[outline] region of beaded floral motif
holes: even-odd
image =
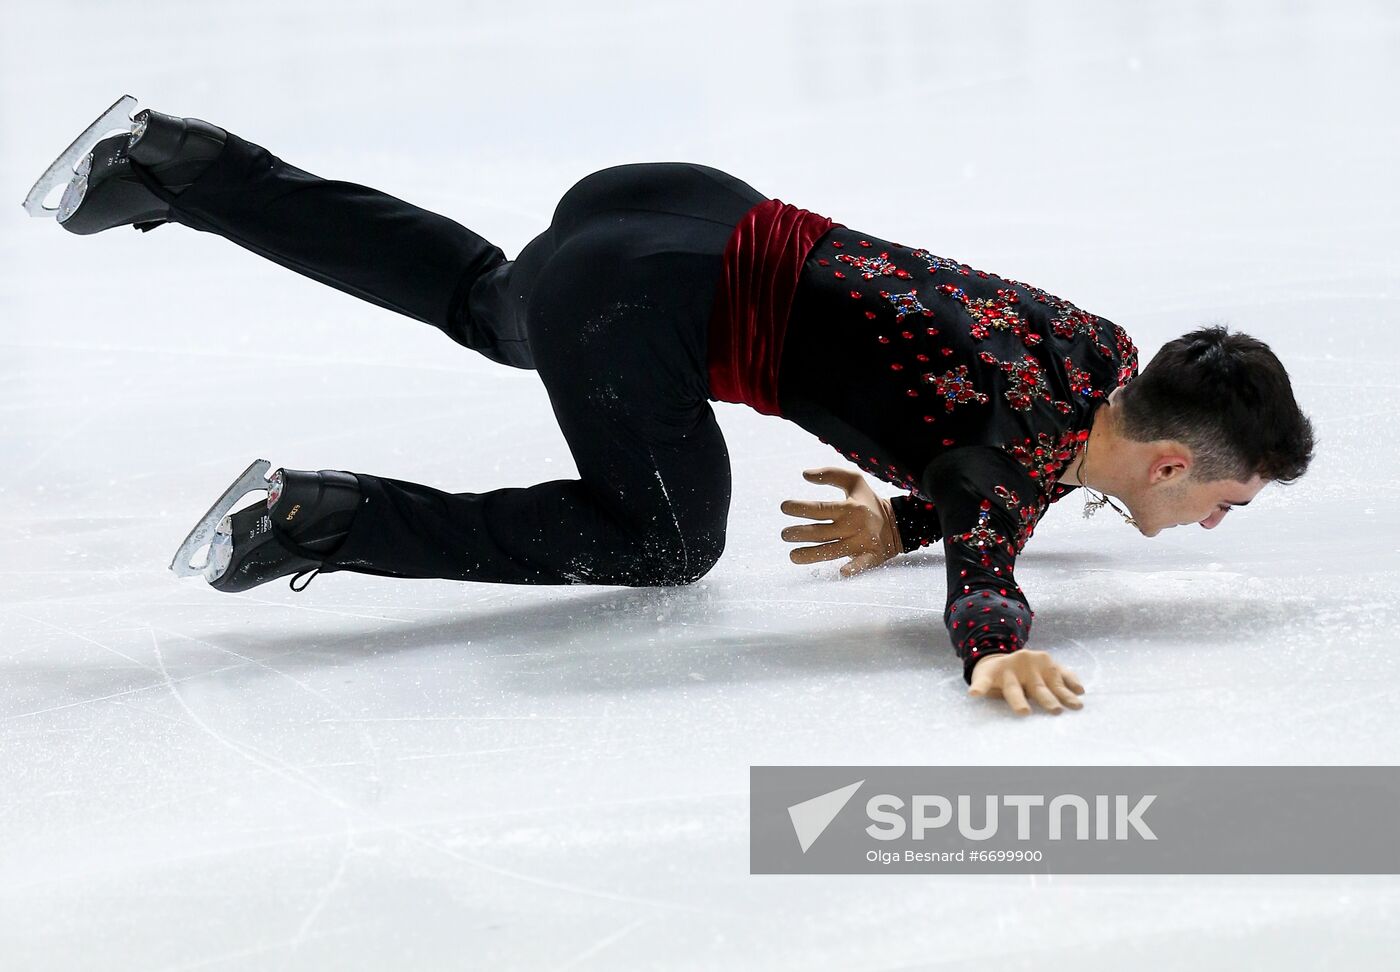
[[[989,402],[989,396],[985,393],[976,390],[968,373],[968,365],[960,365],[938,376],[931,372],[923,375],[923,380],[933,385],[935,393],[944,400],[945,410],[949,412],[953,411],[956,404],[971,402],[982,404]]]
[[[1082,310],[1073,304],[1038,287],[1008,278],[1003,278],[1008,283],[1026,290],[1036,302],[1047,305],[1052,313],[1050,324],[1055,335],[1068,339],[1083,336],[1089,338],[1104,356],[1112,356],[1111,350],[1103,343],[1096,316]]]
[[[1038,360],[1028,352],[1019,361],[1002,362],[989,352],[983,351],[978,355],[984,362],[997,365],[1010,379],[1011,385],[1003,394],[1014,409],[1027,412],[1036,400],[1043,400],[1063,415],[1073,411],[1070,403],[1054,400],[1052,391],[1046,381],[1044,372]]]
[[[1103,343],[1096,319],[1086,312],[1076,308],[1055,316],[1050,323],[1055,335],[1068,339],[1083,335],[1091,338],[1096,348],[1107,356],[1111,353]]]
[[[1078,368],[1070,358],[1066,357],[1063,361],[1068,381],[1073,394],[1087,398],[1102,398],[1105,394],[1104,390],[1094,388],[1092,384],[1092,376],[1088,371]]]
[[[1109,322],[1114,336],[1118,359],[1120,364],[1116,380],[1116,384],[1121,386],[1138,375],[1138,352],[1134,343],[1124,329],[1116,323]]]
[[[887,251],[883,251],[877,256],[861,256],[849,254],[839,254],[836,259],[846,263],[858,270],[864,279],[869,280],[877,276],[893,276],[903,279],[910,279],[911,275],[905,270],[899,268],[891,262]]]
[[[940,270],[947,270],[965,276],[971,275],[971,268],[954,260],[935,255],[922,248],[911,251],[911,256],[924,261],[930,273],[934,273]]]
[[[1069,429],[1054,437],[1048,432],[1040,432],[1034,437],[1026,437],[1005,447],[1008,452],[1027,469],[1028,475],[1042,485],[1054,479],[1059,470],[1072,459],[1079,443],[1088,437],[1088,430]]]
[[[1027,469],[1027,473],[1036,482],[1037,490],[1032,514],[1021,511],[1022,525],[1015,540],[1015,550],[1018,554],[1034,533],[1034,528],[1050,504],[1065,494],[1071,488],[1054,481],[1061,468],[1073,458],[1080,444],[1088,438],[1089,430],[1068,429],[1056,436],[1044,432],[1016,441],[1005,447],[1007,452]]]
[[[1042,336],[1030,330],[1026,322],[1014,308],[1019,298],[1014,291],[1002,288],[997,290],[995,297],[983,298],[970,298],[963,289],[952,284],[940,284],[937,289],[962,304],[972,319],[970,333],[975,340],[985,340],[993,330],[1013,333],[1029,347],[1040,343]]]
[[[995,484],[992,491],[1006,505],[1007,509],[1018,517],[1018,530],[1014,542],[1015,549],[1018,554],[1033,532],[1034,527],[1042,511],[1036,503],[1022,504],[1015,492],[1009,489],[1003,484]]]
[[[897,322],[902,322],[906,316],[913,314],[919,314],[926,317],[932,317],[934,313],[931,309],[925,307],[920,301],[916,290],[903,293],[892,294],[887,291],[882,290],[878,293],[895,307]]]
[[[990,548],[1006,545],[1009,551],[1012,545],[990,524],[990,500],[981,500],[978,523],[967,532],[950,535],[948,539],[964,544],[979,552],[981,566],[991,566]]]

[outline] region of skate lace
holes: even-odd
[[[304,591],[314,577],[321,572],[321,567],[317,567],[305,569],[296,573],[291,579],[288,586],[294,591],[298,593]],[[297,586],[297,581],[304,575],[310,575],[300,587]]]

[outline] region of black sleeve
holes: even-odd
[[[895,525],[903,552],[908,552],[930,544],[942,538],[939,518],[932,503],[927,502],[911,493],[894,496],[889,501],[894,515]]]
[[[1037,485],[1024,466],[1006,451],[992,446],[970,446],[950,450],[929,464],[922,476],[922,487],[937,512],[944,536],[948,588],[944,619],[956,652],[964,662],[964,679],[969,685],[975,663],[989,653],[1008,653],[1024,647],[1029,636],[1033,613],[1013,574],[1015,559],[1032,531],[1039,512]]]

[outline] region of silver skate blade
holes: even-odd
[[[206,564],[192,565],[190,561],[196,551],[210,542],[219,523],[248,492],[269,489],[267,474],[271,467],[267,460],[261,459],[255,461],[229,486],[181,544],[170,565],[170,570],[180,577],[202,575]]]
[[[125,94],[88,127],[48,168],[30,190],[23,205],[31,217],[56,216],[59,207],[45,207],[44,201],[55,187],[67,183],[73,176],[77,165],[101,138],[118,131],[131,131],[134,124],[132,117],[138,106],[137,98]]]

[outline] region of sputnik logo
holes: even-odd
[[[862,780],[788,807],[788,812],[802,851],[804,855],[811,845],[818,839],[866,780]]]

